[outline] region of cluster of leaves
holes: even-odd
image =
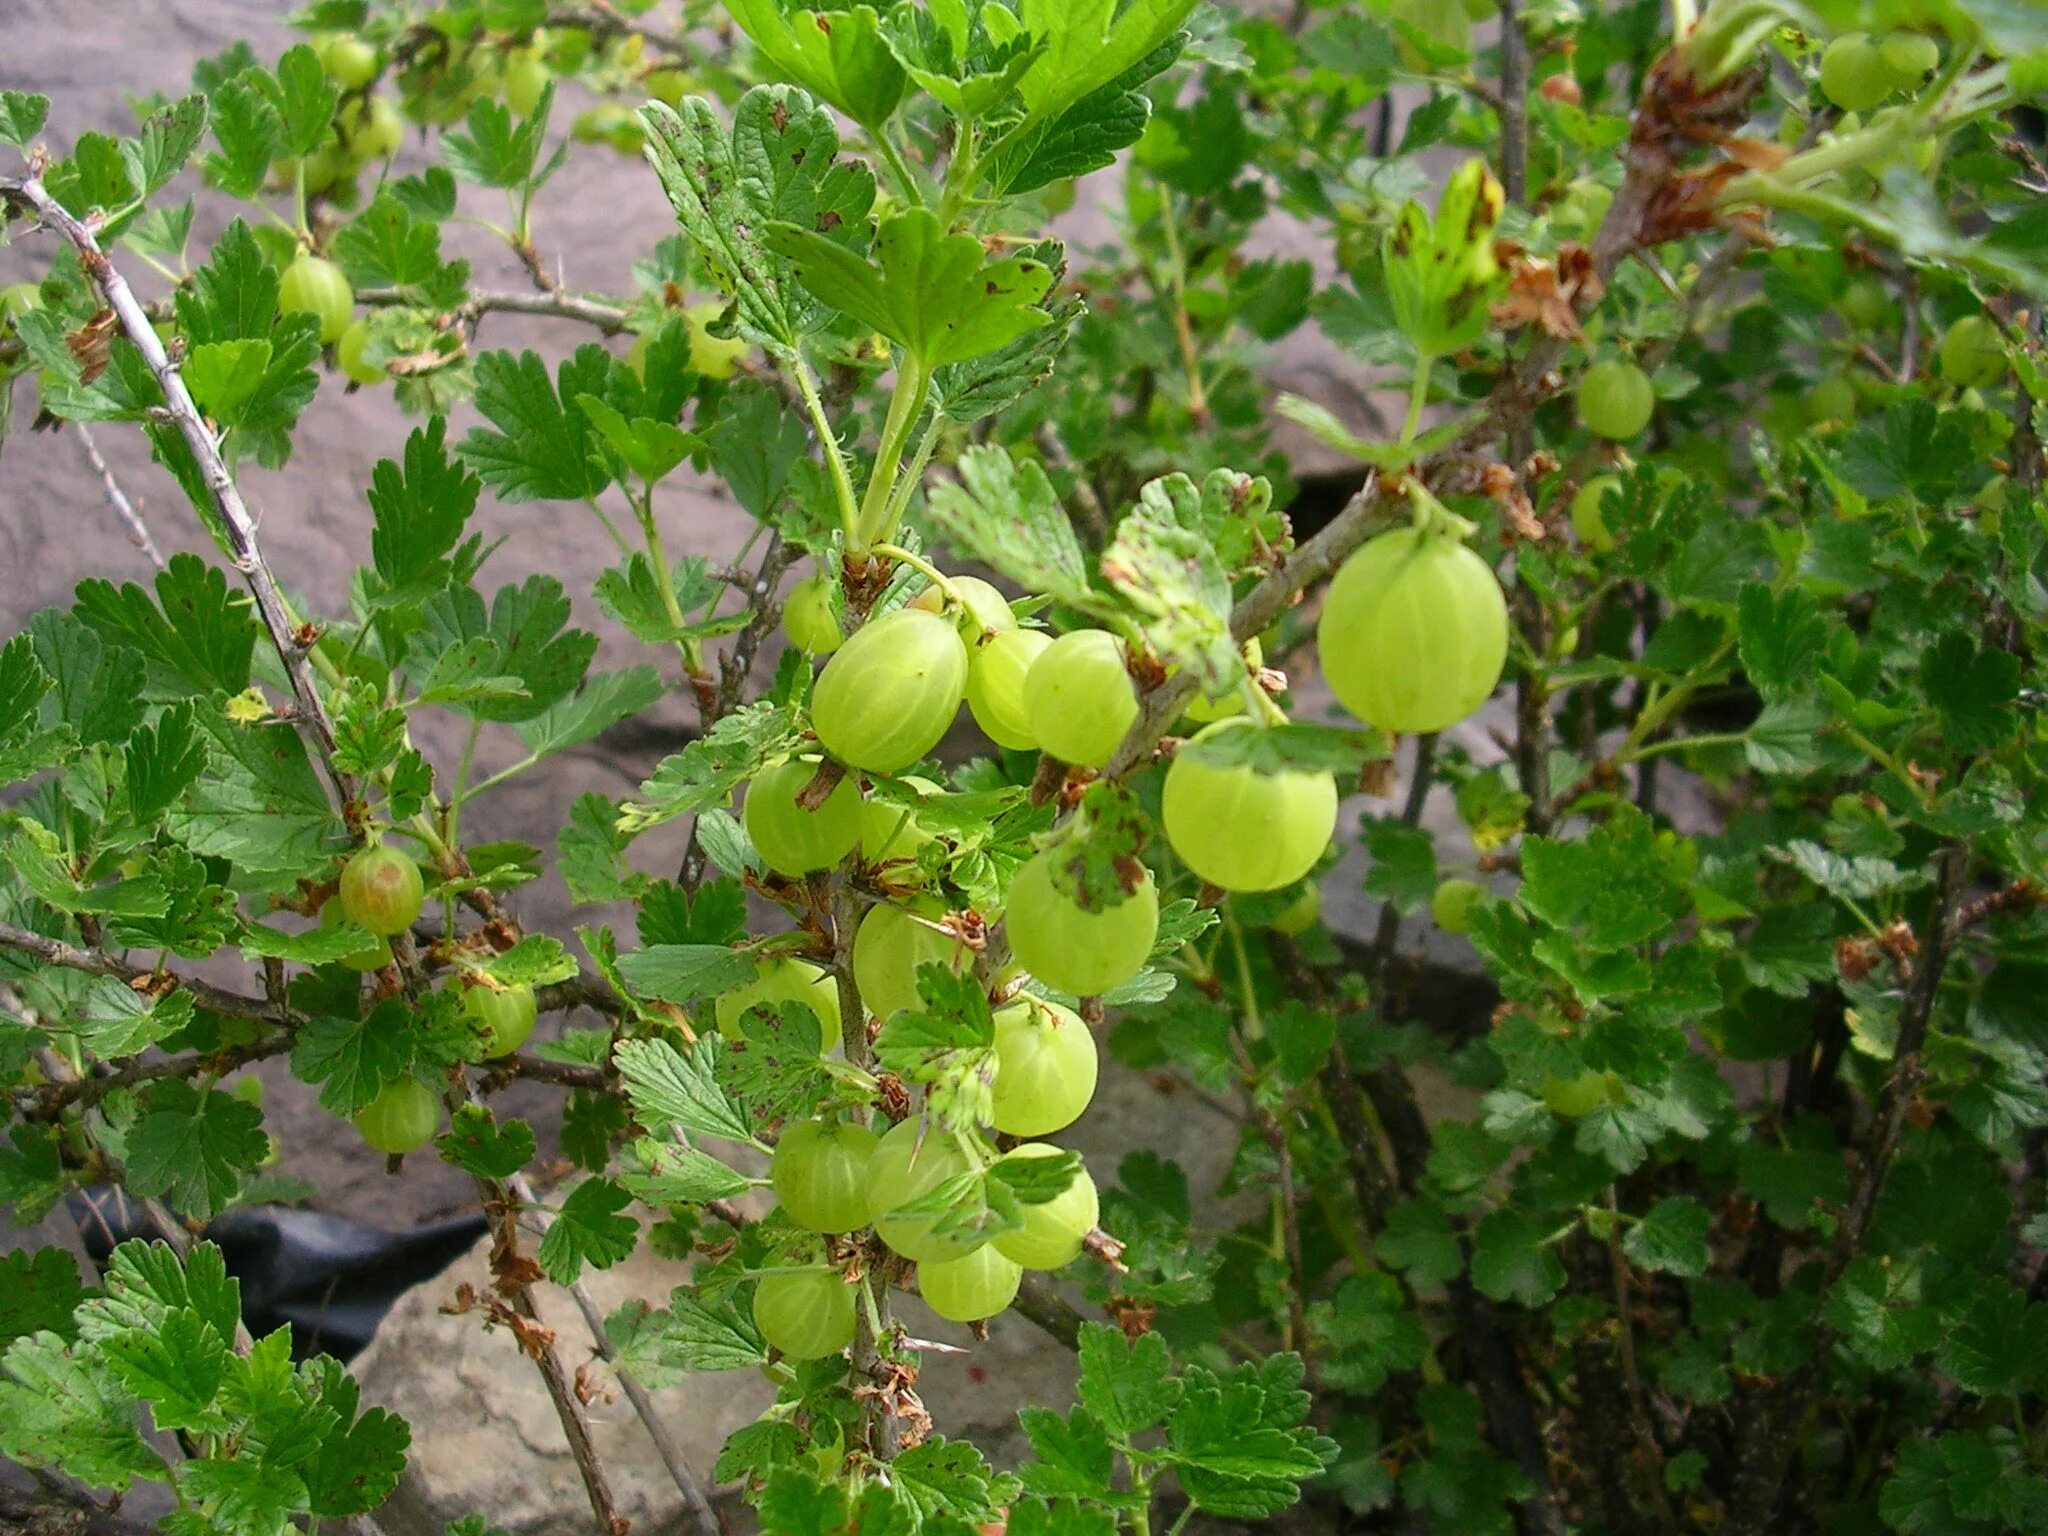
[[[6,1255],[0,1339],[0,1451],[33,1466],[60,1466],[73,1476],[121,1494],[140,1481],[169,1484],[179,1508],[162,1522],[166,1530],[276,1536],[299,1519],[344,1518],[375,1510],[398,1482],[410,1438],[406,1424],[379,1407],[358,1412],[358,1387],[337,1361],[323,1355],[294,1364],[288,1327],[251,1342],[241,1330],[241,1292],[215,1245],[200,1242],[182,1260],[164,1243],[127,1242],[108,1256],[99,1288],[87,1292],[68,1256],[54,1249]],[[177,1434],[188,1455],[169,1461],[147,1436],[148,1429]]]

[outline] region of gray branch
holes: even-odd
[[[283,665],[296,701],[295,720],[322,762],[342,804],[354,799],[354,783],[334,765],[335,731],[308,664],[308,647],[300,642],[289,606],[259,549],[256,522],[242,498],[216,440],[136,295],[102,250],[93,229],[66,210],[45,188],[39,176],[0,180],[0,197],[11,198],[30,210],[41,223],[60,232],[75,248],[84,268],[115,313],[123,331],[141,353],[164,393],[167,410],[194,458],[225,531],[237,567],[248,584],[260,616]]]
[[[72,429],[89,462],[102,481],[109,503],[122,525],[130,543],[160,571],[166,568],[167,562],[157,547],[139,511],[120,485],[83,421],[71,423]]]
[[[580,1279],[566,1288],[582,1315],[597,1354],[612,1366],[615,1375],[683,1499],[691,1527],[701,1536],[722,1536],[721,1526],[677,1441],[647,1390],[619,1363],[605,1327],[604,1316]],[[516,1174],[507,1182],[512,1194],[533,1212],[543,1233],[554,1219],[540,1204],[525,1176]]]

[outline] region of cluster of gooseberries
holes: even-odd
[[[551,77],[595,67],[603,77],[675,105],[692,84],[687,74],[668,66],[645,67],[641,37],[623,36],[597,57],[589,31],[536,29],[529,40],[462,49],[406,65],[407,112],[420,121],[446,125],[460,120],[478,99],[501,97],[514,116],[526,118],[536,110]],[[276,161],[271,170],[279,187],[351,208],[360,200],[359,175],[396,154],[404,139],[405,113],[375,88],[391,64],[376,44],[352,32],[322,32],[307,40],[341,98],[324,140],[306,156]],[[301,252],[281,273],[279,312],[308,313],[319,319],[321,343],[335,347],[334,364],[353,383],[372,386],[388,379],[387,368],[367,356],[372,338],[368,320],[353,317],[354,292],[338,265],[311,252]],[[691,341],[691,367],[708,378],[731,378],[745,343],[712,335],[709,328],[724,306],[705,302],[683,310]],[[616,102],[604,102],[577,117],[571,136],[639,153],[642,129],[638,116]],[[644,357],[647,336],[643,334],[626,360],[638,370]]]
[[[1940,47],[1933,37],[1901,30],[1877,39],[1862,31],[1837,36],[1822,53],[1819,75],[1822,91],[1832,104],[1846,112],[1869,112],[1898,92],[1917,89],[1940,64]]]
[[[1039,752],[1074,771],[1106,769],[1144,711],[1144,682],[1162,673],[1125,633],[1085,626],[1056,634],[1024,624],[999,590],[978,578],[933,573],[930,587],[848,632],[840,586],[824,572],[797,583],[783,611],[788,639],[823,662],[809,700],[815,747],[762,768],[746,787],[739,815],[762,865],[784,881],[808,881],[849,861],[857,887],[875,897],[855,929],[849,968],[864,1009],[882,1022],[925,1005],[918,983],[934,969],[973,975],[987,918],[999,916],[1014,966],[995,979],[991,1131],[1009,1147],[914,1114],[880,1133],[836,1113],[788,1125],[775,1151],[771,1180],[786,1222],[808,1235],[757,1283],[752,1311],[765,1340],[793,1359],[837,1353],[855,1334],[856,1296],[824,1240],[868,1229],[917,1271],[920,1293],[939,1316],[964,1322],[993,1316],[1012,1302],[1024,1268],[1055,1268],[1075,1258],[1096,1215],[1096,1191],[1084,1172],[1053,1200],[1025,1207],[1024,1229],[972,1244],[911,1208],[945,1183],[1007,1159],[1056,1156],[1048,1141],[1084,1111],[1097,1083],[1096,1045],[1081,1014],[1025,985],[1081,999],[1115,992],[1146,966],[1158,931],[1159,899],[1153,873],[1136,863],[1112,905],[1081,899],[1061,841],[1032,854],[1008,878],[999,915],[952,912],[946,896],[948,841],[922,807],[945,790],[913,773],[954,725],[962,704],[986,738],[1009,753]],[[1434,516],[1363,545],[1334,580],[1317,633],[1323,668],[1338,699],[1362,719],[1391,733],[1435,732],[1473,712],[1495,687],[1505,662],[1508,618],[1493,570]],[[1297,892],[1273,925],[1300,932],[1318,915],[1312,873],[1333,839],[1340,788],[1327,769],[1259,764],[1250,734],[1283,717],[1259,687],[1261,656],[1254,642],[1238,686],[1187,707],[1192,742],[1167,766],[1159,799],[1161,828],[1175,856],[1203,885],[1230,893]],[[751,1007],[800,1001],[818,1017],[828,1042],[840,1036],[842,1002],[835,978],[810,962],[783,954],[715,1005],[719,1027],[732,1036]]]
[[[822,1252],[819,1242],[871,1229],[886,1249],[915,1265],[919,1291],[934,1314],[953,1322],[974,1322],[998,1316],[1015,1300],[1025,1269],[1056,1270],[1078,1257],[1099,1213],[1096,1186],[1083,1168],[1052,1199],[1022,1206],[1022,1225],[989,1239],[963,1237],[914,1207],[943,1186],[1005,1160],[1019,1162],[1059,1156],[1062,1149],[1042,1138],[1071,1126],[1093,1098],[1098,1067],[1094,1038],[1080,1015],[1046,999],[1022,994],[994,1014],[992,1113],[987,1130],[1016,1143],[1003,1150],[981,1132],[950,1132],[915,1115],[878,1134],[858,1120],[831,1113],[786,1124],[775,1148],[769,1176],[782,1218],[806,1237],[788,1249],[792,1257],[809,1259]],[[808,1262],[767,1272],[756,1287],[752,1313],[764,1339],[789,1359],[817,1358],[842,1351],[855,1335],[855,1294],[837,1265]],[[837,1002],[823,1004],[818,973],[784,971],[749,984],[760,1001],[776,988],[794,990],[822,1013],[837,1016]]]
[[[339,963],[358,972],[377,972],[394,963],[390,939],[409,930],[424,904],[424,879],[416,862],[400,851],[380,844],[358,850],[343,866],[336,891],[319,909],[323,928],[348,923],[369,935],[363,946],[342,956]],[[476,1036],[475,1059],[496,1060],[516,1052],[534,1032],[538,1009],[533,988],[522,983],[506,985],[479,974],[458,980],[460,1010]],[[440,1100],[429,1086],[408,1073],[389,1083],[353,1116],[354,1125],[367,1144],[389,1156],[402,1156],[423,1147],[439,1126]]]

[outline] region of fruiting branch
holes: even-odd
[[[236,566],[248,584],[261,619],[287,675],[295,700],[294,720],[324,766],[341,805],[356,798],[353,780],[334,766],[334,725],[312,675],[308,644],[259,548],[256,521],[244,502],[212,432],[134,292],[101,249],[93,229],[73,215],[47,191],[38,175],[22,179],[0,178],[0,198],[11,199],[28,209],[41,223],[60,232],[76,248],[82,266],[116,314],[123,332],[141,353],[164,394],[167,410],[194,458],[233,553]]]

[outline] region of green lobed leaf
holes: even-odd
[[[0,1354],[16,1339],[47,1330],[68,1341],[77,1334],[72,1311],[87,1295],[78,1277],[76,1261],[62,1248],[46,1247],[34,1250],[19,1249],[0,1255]]]
[[[702,1036],[686,1055],[664,1039],[621,1040],[612,1054],[637,1119],[652,1133],[673,1129],[735,1141],[748,1141],[753,1133],[744,1115],[718,1084],[715,1071],[723,1046],[717,1035]]]
[[[1051,286],[1053,268],[1023,256],[987,261],[980,241],[970,235],[948,233],[935,214],[916,206],[892,215],[880,225],[871,262],[833,238],[794,224],[778,223],[768,232],[768,246],[791,263],[796,276],[818,299],[884,335],[929,368],[982,356],[1052,323],[1049,314],[1036,307]]]
[[[653,1387],[669,1384],[692,1372],[753,1369],[766,1362],[767,1349],[750,1317],[736,1305],[730,1293],[713,1301],[686,1287],[673,1291],[667,1310],[651,1311],[643,1301],[634,1300],[607,1319],[606,1330],[623,1366]]]
[[[142,1113],[127,1137],[127,1184],[138,1194],[163,1196],[176,1211],[203,1220],[227,1207],[269,1150],[269,1138],[263,1133],[261,1111],[240,1097],[168,1079],[156,1085],[143,1099]]]
[[[789,755],[802,739],[791,710],[769,703],[756,703],[726,714],[700,739],[662,760],[651,777],[640,785],[642,799],[620,808],[619,827],[633,836],[676,815],[701,813],[727,804],[736,788],[770,762]]]
[[[876,8],[866,5],[817,10],[787,10],[780,0],[723,0],[725,8],[776,70],[872,131],[879,131],[901,100],[907,84],[906,73],[883,38]]]
[[[632,1197],[611,1179],[593,1178],[577,1186],[558,1209],[539,1246],[537,1258],[555,1284],[566,1286],[574,1283],[585,1267],[605,1269],[632,1255],[640,1232],[636,1219],[622,1214]]]
[[[449,1130],[436,1138],[435,1145],[443,1160],[464,1171],[489,1179],[506,1180],[532,1162],[537,1147],[531,1126],[522,1120],[510,1120],[501,1127],[488,1107],[477,1104],[463,1104],[455,1110]]]
[[[639,1201],[651,1205],[697,1204],[739,1196],[753,1185],[723,1162],[699,1150],[649,1138],[633,1141],[626,1149],[626,1165],[619,1175],[619,1182]]]
[[[1086,558],[1047,475],[1034,460],[1018,464],[999,446],[976,446],[964,450],[956,467],[959,483],[941,482],[930,491],[930,515],[961,555],[984,562],[1026,588],[1083,611],[1101,611],[1104,598],[1090,587]]]
[[[828,113],[800,89],[775,86],[753,88],[740,101],[729,132],[703,100],[687,98],[677,111],[655,102],[640,109],[650,133],[646,151],[682,224],[722,289],[737,296],[739,328],[753,339],[787,348],[830,313],[800,290],[786,264],[767,244],[769,228],[782,223],[851,245],[863,237],[875,192],[873,174],[862,164],[837,162],[838,138]]]
[[[473,426],[457,449],[457,456],[505,501],[519,503],[540,500],[581,501],[602,491],[610,482],[594,449],[598,439],[577,401],[585,395],[603,397],[613,370],[625,367],[596,343],[587,343],[560,364],[553,383],[537,353],[486,352],[476,359],[476,407],[497,430]]]
[[[1706,1272],[1711,1256],[1708,1241],[1713,1215],[1696,1201],[1683,1196],[1662,1198],[1623,1236],[1623,1251],[1631,1262],[1643,1268],[1671,1272],[1683,1278],[1695,1278]]]
[[[314,1018],[301,1028],[291,1058],[294,1075],[307,1083],[321,1084],[320,1103],[336,1115],[350,1115],[368,1105],[386,1087],[407,1075],[417,1055],[412,1010],[403,999],[386,999],[360,1019],[337,1017]]]
[[[0,141],[25,150],[40,132],[46,119],[50,103],[48,96],[10,89],[0,92]]]

